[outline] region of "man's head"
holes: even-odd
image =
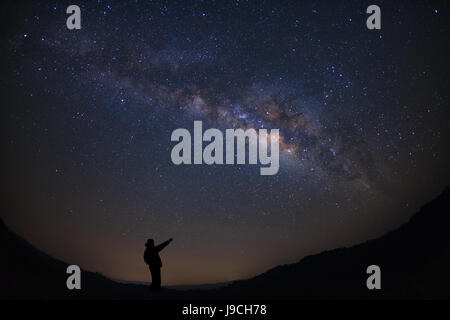
[[[152,239],[148,239],[146,245],[146,247],[154,247],[154,240]]]

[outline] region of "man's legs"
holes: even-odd
[[[152,277],[152,290],[157,291],[159,291],[161,288],[161,272],[159,267],[154,267],[156,268],[150,268],[151,273]]]

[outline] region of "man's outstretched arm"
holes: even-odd
[[[170,239],[162,243],[157,246],[156,247],[156,248],[158,252],[165,248],[173,239],[171,237]]]

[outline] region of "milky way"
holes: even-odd
[[[420,4],[403,1],[378,3],[383,11],[383,30],[368,31],[365,25],[367,4],[361,1],[270,4],[264,1],[188,2],[105,1],[77,3],[82,11],[82,30],[67,30],[65,4],[35,1],[22,11],[9,4],[9,26],[2,53],[3,134],[3,148],[6,152],[4,172],[5,220],[18,232],[48,253],[115,278],[147,281],[148,275],[142,260],[143,245],[149,236],[162,241],[169,237],[176,239],[164,255],[166,283],[199,283],[229,280],[251,276],[280,263],[294,262],[306,254],[355,243],[381,234],[401,223],[448,182],[448,74],[446,58],[448,54],[448,5],[444,0]],[[207,128],[280,129],[280,172],[272,177],[260,177],[256,166],[175,166],[170,162],[171,132],[177,128],[192,128],[193,120],[202,120]]]

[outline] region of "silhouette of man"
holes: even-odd
[[[154,291],[160,291],[161,287],[161,272],[160,268],[162,267],[162,263],[159,254],[159,252],[167,246],[173,239],[172,238],[156,246],[154,244],[154,239],[148,239],[146,245],[146,249],[144,253],[144,259],[150,270],[152,279],[152,284],[151,289]]]

